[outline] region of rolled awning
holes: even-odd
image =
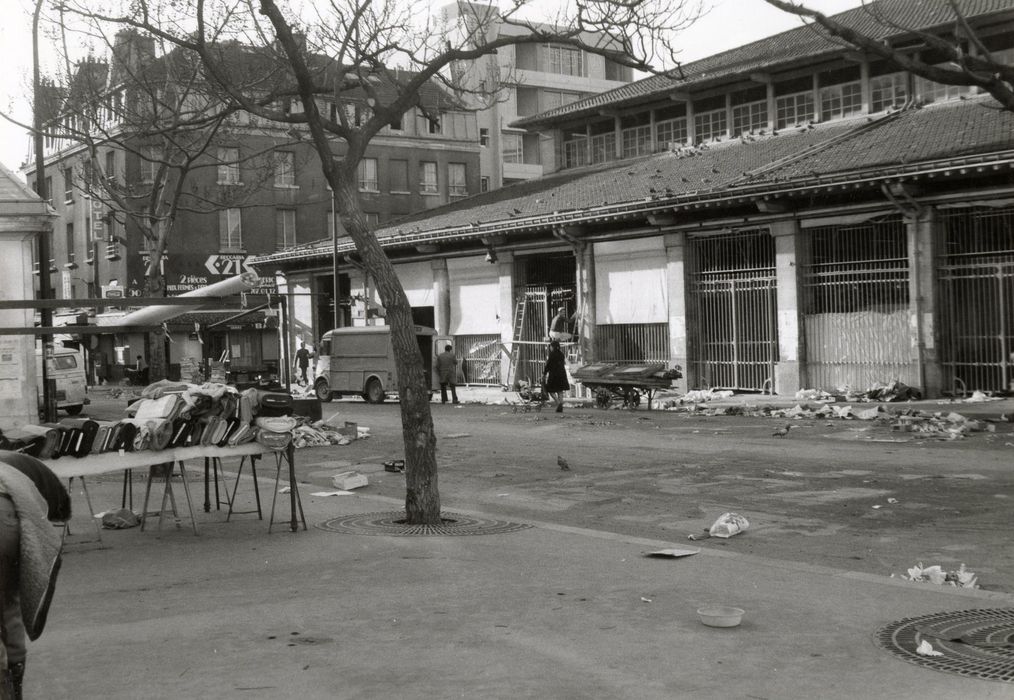
[[[260,278],[254,273],[246,272],[234,277],[179,295],[179,297],[186,298],[192,297],[201,300],[233,296],[249,290],[260,285]],[[205,302],[201,301],[193,306],[183,305],[152,306],[128,313],[118,321],[118,325],[154,326],[179,315],[199,310]]]

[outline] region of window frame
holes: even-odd
[[[286,189],[296,188],[295,152],[287,150],[275,150],[273,154],[274,187]]]
[[[447,164],[448,171],[447,175],[448,189],[449,196],[456,197],[464,197],[468,195],[467,176],[467,168],[465,163],[451,162]]]
[[[379,193],[378,165],[378,158],[365,157],[360,159],[357,165],[357,186],[359,192]],[[372,178],[368,172],[372,168]]]
[[[275,246],[277,251],[292,247],[296,245],[296,209],[289,207],[276,208],[275,213]]]
[[[226,208],[219,210],[219,248],[220,252],[241,252],[245,249],[243,247],[242,228],[242,210],[238,208]],[[233,235],[235,229],[237,236],[237,240],[234,246]],[[235,226],[231,225],[235,218]]]
[[[439,194],[439,183],[437,165],[436,161],[419,161],[419,194],[430,195]]]
[[[229,147],[219,146],[217,150],[218,163],[217,170],[217,184],[225,186],[233,186],[242,184],[241,173],[239,162],[240,149],[237,147]]]

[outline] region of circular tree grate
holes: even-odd
[[[406,518],[404,511],[393,512],[369,513],[345,516],[331,519],[316,525],[319,529],[346,534],[404,536],[445,536],[501,534],[527,529],[530,525],[444,512],[441,525],[411,525],[405,522]]]
[[[889,651],[911,663],[961,675],[983,679],[1009,682],[1014,681],[1014,609],[973,609],[938,613],[915,618],[907,618],[887,625],[878,632],[878,642]],[[927,656],[916,653],[916,649],[924,639],[942,656]]]

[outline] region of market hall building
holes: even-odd
[[[496,385],[539,376],[549,318],[562,306],[578,335],[570,353],[572,363],[658,361],[684,368],[680,389],[723,388],[790,395],[802,388],[859,390],[896,379],[929,395],[1014,389],[1014,115],[975,89],[941,85],[898,71],[830,40],[813,27],[801,27],[683,66],[683,79],[652,77],[519,121],[554,140],[553,163],[543,163],[547,176],[416,215],[377,230],[420,322],[453,341],[469,383]],[[377,323],[382,313],[367,274],[355,266],[350,240],[296,246],[253,261],[263,274],[276,272],[298,318],[320,336],[336,318],[314,291],[338,259],[341,284],[356,301],[338,323]],[[1014,63],[1014,0],[959,2],[979,40],[997,62]],[[867,6],[900,25],[946,35],[954,29],[945,4],[884,0]],[[860,7],[837,16],[876,37],[935,60],[918,38],[874,19],[875,13]]]

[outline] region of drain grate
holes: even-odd
[[[1014,609],[974,609],[937,613],[915,618],[908,618],[886,625],[877,635],[879,643],[889,651],[911,663],[965,676],[998,681],[1014,682]],[[917,653],[916,649],[924,639],[943,656],[925,656]]]
[[[442,513],[442,523],[438,525],[412,525],[405,523],[405,511],[394,511],[343,516],[331,519],[316,525],[318,529],[347,534],[401,536],[453,536],[503,534],[526,529],[531,525],[449,513]]]

